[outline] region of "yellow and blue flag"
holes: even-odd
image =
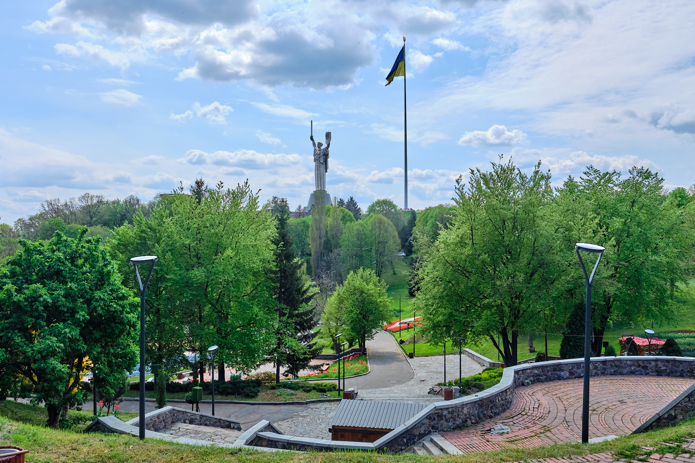
[[[396,76],[405,76],[405,44],[399,54],[390,72],[386,78],[388,82],[386,85],[387,86],[391,83]]]

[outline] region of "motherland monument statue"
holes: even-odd
[[[314,148],[313,157],[315,165],[315,190],[310,196],[307,208],[309,212],[314,202],[314,194],[318,191],[323,191],[325,194],[325,204],[330,204],[331,200],[330,196],[326,190],[326,174],[328,170],[328,165],[329,151],[331,140],[331,132],[326,132],[325,137],[326,143],[324,147],[322,142],[316,143],[313,136],[313,119],[311,122],[311,132],[310,139]]]

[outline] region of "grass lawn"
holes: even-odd
[[[27,455],[27,462],[40,463],[58,462],[85,463],[134,462],[169,463],[185,461],[265,463],[270,462],[309,462],[336,463],[340,462],[379,463],[453,461],[464,463],[482,463],[505,462],[546,458],[562,458],[608,452],[612,452],[623,458],[635,459],[641,452],[640,447],[648,446],[663,454],[669,451],[662,442],[680,442],[691,436],[695,420],[691,420],[673,427],[644,434],[623,437],[612,441],[588,445],[568,444],[528,449],[519,449],[468,454],[456,457],[444,456],[439,457],[427,456],[345,452],[308,453],[294,452],[273,453],[248,450],[232,450],[224,448],[192,446],[148,439],[143,441],[131,436],[112,434],[87,434],[66,430],[55,430],[31,424],[26,419],[19,421],[0,415],[0,445],[9,445],[21,447],[30,451]],[[19,415],[34,415],[28,411]]]
[[[401,302],[402,306],[401,319],[411,318],[415,315],[412,308],[410,299],[404,299],[408,294],[409,267],[404,260],[399,260],[396,265],[396,276],[389,270],[383,277],[384,281],[389,285],[388,289],[393,316],[390,321],[397,320],[399,316],[399,297],[395,293],[401,294]],[[686,292],[686,296],[680,300],[687,307],[681,313],[677,313],[672,324],[660,326],[654,326],[654,331],[670,331],[695,329],[695,277],[691,277]],[[626,334],[630,334],[644,337],[644,329],[652,326],[633,327],[621,323],[607,329],[604,335],[604,341],[609,341],[618,354],[620,350],[618,339]],[[476,344],[463,345],[494,361],[498,361],[498,353],[493,344],[489,339]],[[416,342],[415,347],[415,357],[438,355],[442,355],[443,346]],[[518,359],[522,360],[535,357],[536,353],[528,353],[527,337],[528,333],[524,332],[519,335],[517,343]],[[548,355],[553,356],[559,356],[562,333],[548,333]],[[532,333],[536,352],[545,352],[544,332],[538,331]],[[413,328],[392,333],[396,340],[412,338]],[[458,344],[453,342],[446,345],[447,352],[458,352]],[[402,345],[405,352],[409,353],[413,351],[412,344]]]
[[[5,400],[0,405],[0,417],[6,418],[14,421],[37,426],[44,426],[48,418],[48,414],[46,408],[42,406],[35,406],[9,400]],[[88,412],[87,407],[92,404],[85,404],[85,408],[81,411],[71,410],[68,413],[68,419],[72,425],[71,430],[77,432],[82,431],[90,423],[93,416],[91,409]],[[138,413],[132,412],[120,412],[119,416],[124,422],[138,416]]]
[[[367,361],[365,356],[361,356],[345,361],[344,364],[345,374],[343,371],[343,362],[340,362],[340,372],[341,376],[349,377],[367,373],[369,369]],[[318,379],[326,379],[337,378],[339,373],[338,362],[334,362],[328,369],[326,372],[318,375],[307,376],[299,377],[302,379],[309,379],[313,380]]]
[[[273,390],[266,386],[261,386],[259,395],[255,398],[228,396],[221,395],[216,393],[214,398],[218,400],[252,401],[265,402],[303,401],[308,400],[320,399],[323,394],[317,391],[308,392],[298,391],[281,392],[277,390]],[[185,400],[186,393],[167,393],[167,399],[178,399]],[[139,391],[127,391],[124,397],[139,397]],[[146,391],[146,398],[155,398],[155,392]],[[330,398],[339,398],[337,390],[326,394],[330,394]],[[203,400],[211,400],[211,394],[203,393]]]

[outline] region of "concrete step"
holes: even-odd
[[[430,435],[430,441],[436,446],[445,454],[456,455],[460,455],[463,453],[451,443],[443,437],[437,433]]]
[[[429,454],[434,455],[442,455],[443,453],[434,443],[425,441],[427,442],[422,443],[423,447],[426,449]]]
[[[417,455],[429,455],[429,453],[421,446],[414,446],[413,449],[413,453],[415,453]]]

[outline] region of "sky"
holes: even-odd
[[[452,202],[456,179],[475,168],[486,169],[503,154],[527,171],[540,161],[558,187],[568,175],[580,176],[587,165],[626,173],[634,165],[660,172],[668,188],[695,184],[695,2],[691,0],[439,0],[425,1],[339,0],[302,1],[212,0],[34,0],[30,2],[5,2],[0,17],[0,222],[12,223],[18,218],[38,212],[44,199],[77,197],[86,191],[113,199],[135,194],[145,201],[199,178],[231,187],[248,180],[264,201],[273,196],[287,197],[292,209],[307,203],[314,184],[310,121],[317,142],[332,132],[327,188],[333,197],[354,197],[364,209],[378,197],[403,205],[403,77],[386,87],[385,79],[406,37],[409,206],[418,209]]]

